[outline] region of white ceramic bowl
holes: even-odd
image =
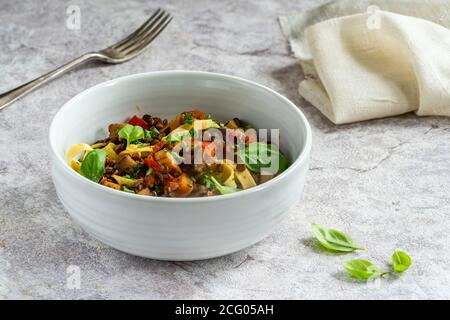
[[[261,85],[235,77],[211,73],[183,71],[167,71],[132,75],[102,83],[83,92],[72,99],[61,108],[52,121],[49,135],[51,151],[52,175],[58,196],[70,215],[93,237],[119,250],[136,255],[163,260],[194,260],[216,257],[231,253],[252,245],[267,236],[286,214],[289,208],[299,200],[303,188],[311,146],[311,132],[307,120],[294,104],[279,94]],[[65,161],[65,153],[71,145],[81,142],[91,143],[106,136],[108,124],[122,121],[131,115],[147,113],[156,116],[170,118],[184,111],[193,108],[200,109],[222,121],[235,117],[243,119],[260,128],[281,128],[281,149],[291,161],[290,167],[280,175],[266,183],[234,194],[202,198],[162,198],[141,196],[114,190],[88,180],[69,168]]]

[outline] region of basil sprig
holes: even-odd
[[[144,138],[144,130],[143,128],[139,126],[135,126],[128,124],[126,124],[123,128],[118,131],[118,136],[127,141],[127,146],[128,146],[132,143],[139,140],[140,139]]]
[[[312,229],[316,238],[321,244],[324,247],[331,251],[348,253],[357,250],[364,250],[364,248],[357,247],[349,236],[340,231],[332,229],[326,229],[315,224],[312,224]],[[383,276],[392,273],[392,271],[381,271],[380,268],[369,261],[361,259],[344,260],[342,263],[346,271],[352,276],[360,280],[368,280]],[[391,258],[393,271],[400,273],[406,271],[410,266],[412,262],[410,257],[405,251],[395,250]]]
[[[254,172],[260,173],[258,172],[265,171],[274,174],[283,172],[288,166],[288,161],[287,159],[276,146],[267,144],[262,142],[253,142],[248,144],[245,148],[241,148],[237,153],[240,158],[245,164],[248,169]],[[277,159],[278,163],[278,169],[273,173],[272,162],[273,159]]]
[[[392,273],[392,271],[388,271],[382,272],[379,267],[366,260],[356,259],[351,260],[347,260],[343,262],[343,266],[350,275],[361,280],[368,280],[388,274]],[[411,259],[407,253],[403,251],[395,250],[392,256],[392,269],[396,272],[400,273],[406,271],[410,267],[411,263]]]
[[[383,275],[379,267],[370,262],[366,260],[360,259],[354,259],[350,260],[346,260],[342,262],[343,266],[350,275],[358,279],[363,280],[367,280],[379,277]]]
[[[406,271],[410,266],[412,262],[410,257],[406,252],[398,250],[395,250],[392,256],[392,268],[397,272],[401,272],[399,273]]]
[[[337,252],[352,252],[356,250],[365,250],[363,248],[356,246],[351,237],[340,231],[333,229],[326,229],[316,224],[312,224],[312,229],[316,239],[320,242],[322,246],[329,250]]]
[[[80,170],[80,174],[89,179],[95,182],[99,182],[103,175],[104,175],[105,171],[106,151],[99,149],[94,149],[93,151],[89,152],[81,164]]]

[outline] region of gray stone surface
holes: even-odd
[[[174,13],[176,19],[145,54],[123,65],[111,66],[95,65],[73,72],[46,86],[0,112],[0,299],[74,298],[79,299],[132,298],[143,299],[204,298],[349,299],[450,298],[450,222],[449,218],[450,200],[450,118],[420,118],[410,115],[336,127],[298,96],[296,88],[301,76],[301,70],[289,52],[276,20],[277,16],[301,10],[320,3],[312,0],[194,1],[54,1],[24,1],[2,0],[0,4],[0,92],[13,87],[87,51],[103,47],[140,24],[151,11],[160,5]],[[304,194],[285,221],[266,239],[253,247],[225,257],[204,261],[184,263],[161,262],[131,256],[112,249],[91,238],[73,223],[57,198],[50,176],[47,141],[48,127],[53,115],[69,98],[97,83],[120,76],[147,71],[184,69],[220,72],[240,76],[271,87],[293,100],[310,120],[314,136],[311,165]],[[351,280],[342,271],[340,264],[343,259],[353,257],[367,258],[385,267],[394,248],[401,248],[411,253],[414,265],[400,278],[390,278],[368,285]],[[311,221],[341,229],[349,233],[368,250],[345,256],[337,256],[323,252],[311,238]],[[66,8],[70,3],[81,7],[82,28],[77,32],[66,28]],[[77,264],[81,270],[81,290],[66,289],[66,267]]]

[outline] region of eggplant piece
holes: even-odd
[[[176,162],[172,154],[167,150],[161,150],[156,153],[155,154],[155,159],[162,167],[166,166],[169,170],[169,172],[175,173],[178,177],[182,172],[180,168]]]
[[[261,174],[259,177],[259,183],[261,184],[266,182],[270,180],[275,176],[271,174]]]
[[[114,142],[118,142],[119,138],[118,133],[126,124],[124,123],[120,123],[118,124],[113,124],[109,125],[108,129],[109,133],[109,137],[110,141]]]
[[[187,174],[183,173],[174,181],[178,186],[175,190],[170,190],[170,196],[179,197],[185,197],[189,195],[193,191],[194,187],[194,183],[193,181]]]
[[[225,126],[230,129],[237,129],[241,127],[241,123],[240,119],[236,118],[233,118],[233,119],[227,122]]]
[[[132,172],[134,167],[138,166],[138,164],[130,155],[126,154],[119,160],[119,161],[117,165],[117,169],[121,172],[129,173]]]
[[[152,191],[148,188],[145,188],[141,190],[136,193],[140,195],[152,196],[154,195]]]

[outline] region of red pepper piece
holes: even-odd
[[[135,115],[128,121],[128,123],[134,126],[139,126],[143,128],[144,129],[149,130],[150,127],[149,126],[147,122],[141,118],[140,118]]]
[[[160,167],[159,163],[154,160],[153,157],[149,156],[145,159],[145,162],[150,169],[151,167],[154,171],[159,172],[163,171],[162,170],[161,165]]]

